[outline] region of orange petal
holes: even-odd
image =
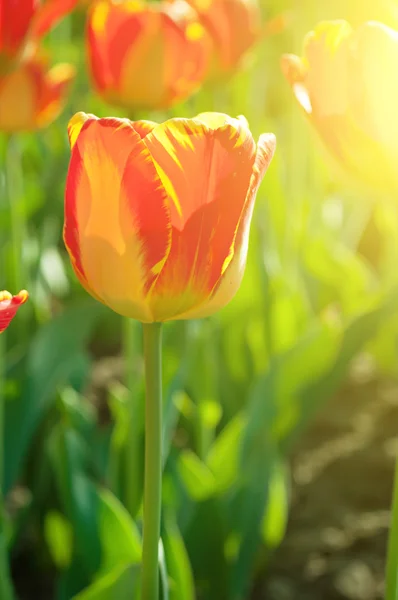
[[[71,64],[63,63],[55,66],[47,73],[43,81],[38,100],[36,123],[40,128],[48,125],[58,117],[66,101],[70,86],[75,76],[75,69]]]
[[[189,4],[198,12],[202,23],[213,39],[215,52],[218,56],[221,68],[227,71],[236,67],[244,54],[254,43],[260,34],[261,30],[261,16],[257,0],[188,0]]]
[[[21,305],[27,301],[28,297],[28,292],[25,290],[21,290],[17,295],[13,296],[6,291],[0,291],[0,333],[2,333],[9,325],[11,321],[14,317],[18,309]]]
[[[140,136],[142,138],[146,137],[158,124],[152,121],[146,120],[137,120],[139,121],[133,121],[131,125],[135,128],[134,129]]]
[[[30,60],[22,63],[8,74],[0,78],[0,129],[7,132],[26,131],[47,125],[57,117],[65,100],[65,95],[74,72],[73,68],[68,65],[59,65],[48,71],[41,59],[35,57]]]
[[[42,3],[33,20],[32,24],[31,35],[36,38],[41,37],[52,28],[65,16],[75,8],[79,1],[80,0],[47,0]]]
[[[169,5],[138,2],[115,3],[110,0],[97,0],[89,14],[87,34],[89,62],[94,82],[98,90],[108,101],[131,109],[145,107],[159,108],[168,106],[190,94],[200,83],[206,70],[209,51],[209,42],[204,43],[205,33],[202,27],[196,22],[199,32],[194,23],[175,17]],[[184,7],[184,2],[174,2],[174,4]]]
[[[274,134],[262,134],[258,142],[256,156],[249,188],[247,194],[245,205],[237,230],[234,242],[232,259],[214,287],[211,296],[202,304],[179,316],[183,319],[202,318],[210,315],[226,305],[233,297],[239,288],[243,277],[246,263],[250,228],[256,193],[272,159],[276,145],[276,140]]]
[[[202,302],[209,295],[228,264],[235,235],[242,213],[250,183],[255,156],[255,145],[249,130],[238,121],[224,116],[224,124],[212,130],[199,120],[172,119],[154,129],[144,140],[153,157],[165,188],[171,200],[172,243],[170,254],[151,293],[151,306],[156,319],[166,320],[186,311]]]
[[[123,119],[91,119],[85,121],[73,147],[66,188],[64,239],[77,275],[87,290],[118,313],[145,321],[153,320],[145,300],[146,290],[161,269],[168,254],[170,245],[170,223],[167,198],[147,148],[131,122]]]

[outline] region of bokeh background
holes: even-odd
[[[1,133],[0,226],[0,287],[14,292],[27,288],[31,297],[1,339],[2,393],[5,400],[4,487],[9,555],[16,591],[20,600],[120,600],[136,598],[139,577],[143,464],[144,398],[140,324],[125,321],[86,295],[74,275],[62,239],[64,187],[70,154],[66,130],[71,115],[80,110],[102,116],[140,117],[160,121],[175,116],[190,117],[208,109],[247,117],[255,137],[269,130],[277,135],[277,151],[256,199],[246,274],[238,294],[226,308],[207,320],[167,323],[164,334],[164,478],[162,539],[171,600],[351,599],[375,600],[383,597],[384,565],[398,421],[397,349],[398,321],[398,199],[361,187],[331,158],[298,105],[279,65],[283,53],[301,54],[304,35],[324,19],[346,19],[354,26],[372,18],[398,28],[398,3],[393,0],[261,0],[261,35],[229,76],[206,82],[184,102],[163,110],[127,110],[104,103],[94,89],[86,58],[85,25],[90,2],[80,2],[40,43],[51,62],[73,63],[77,73],[61,115],[41,130]]]

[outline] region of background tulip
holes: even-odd
[[[6,70],[11,59],[15,58],[23,49],[28,40],[35,40],[43,35],[61,19],[66,14],[71,11],[77,2],[77,0],[48,0],[44,2],[40,2],[40,0],[1,0],[0,9],[0,72]]]
[[[87,33],[89,66],[96,89],[106,101],[132,110],[138,108],[165,108],[188,97],[200,84],[207,68],[210,49],[210,43],[202,26],[197,22],[195,14],[183,0],[176,0],[172,2],[148,3],[134,1],[122,3],[113,2],[109,0],[100,0],[93,5],[89,15]]]
[[[11,133],[17,131],[34,129],[48,125],[57,117],[61,110],[65,101],[67,92],[74,75],[74,68],[68,64],[59,64],[48,70],[45,60],[41,57],[37,56],[19,64],[17,68],[0,77],[0,130]]]
[[[25,290],[21,290],[17,295],[13,296],[7,291],[0,291],[0,333],[2,333],[8,326],[15,315],[20,306],[26,302],[28,298],[28,292]]]
[[[367,22],[354,31],[346,21],[322,22],[315,30],[307,35],[304,44],[304,54],[302,58],[292,55],[284,56],[282,62],[283,71],[295,94],[296,98],[330,150],[345,169],[362,182],[380,191],[398,190],[398,112],[398,86],[396,74],[398,67],[398,32],[380,23]]]
[[[213,76],[222,71],[227,72],[236,68],[246,51],[254,44],[261,30],[261,22],[259,6],[257,0],[188,0],[191,6],[198,12],[201,22],[213,40]]]
[[[245,265],[250,223],[256,191],[273,155],[276,140],[272,134],[262,135],[256,145],[245,121],[217,113],[202,114],[194,119],[172,119],[160,125],[152,122],[105,119],[79,113],[70,121],[69,132],[72,151],[66,189],[64,238],[77,276],[88,292],[120,314],[146,322],[201,317],[212,313],[229,302],[239,287]]]

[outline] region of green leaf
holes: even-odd
[[[136,526],[126,510],[112,493],[95,485],[85,474],[85,449],[84,444],[75,431],[61,427],[53,431],[50,449],[60,496],[64,503],[65,511],[73,526],[76,538],[76,551],[85,567],[89,576],[99,576],[114,569],[121,564],[138,564],[141,559],[141,542]]]
[[[109,491],[105,489],[96,488],[99,502],[99,511],[98,515],[99,535],[102,550],[101,559],[101,565],[97,576],[110,571],[121,564],[125,564],[138,565],[141,561],[141,539],[137,528],[127,511],[114,495]]]
[[[191,498],[197,501],[203,500],[214,494],[216,487],[216,481],[212,473],[206,465],[190,450],[183,450],[179,455],[177,467],[179,474]]]
[[[20,397],[6,403],[5,422],[4,450],[7,460],[5,464],[4,483],[5,494],[11,488],[15,481],[35,430],[55,399],[58,387],[67,382],[82,386],[89,371],[90,362],[85,349],[88,339],[94,326],[105,310],[101,304],[92,301],[67,309],[64,313],[41,328],[33,339],[28,351],[25,379]]]
[[[169,600],[195,600],[195,592],[193,576],[189,559],[184,542],[175,520],[169,513],[164,518],[163,532],[162,537],[169,580]]]
[[[52,558],[56,566],[60,569],[65,569],[71,564],[73,549],[73,534],[71,525],[67,519],[60,513],[56,511],[50,511],[46,516],[44,522],[44,535]]]
[[[116,568],[111,572],[106,574],[80,593],[74,596],[73,600],[136,600],[138,591],[138,571],[137,567],[124,565]]]
[[[75,535],[76,551],[86,570],[87,576],[92,576],[99,569],[101,557],[101,546],[98,526],[99,504],[99,498],[94,485],[90,482],[85,473],[86,450],[83,439],[73,430],[65,428],[62,424],[53,430],[49,443],[49,453],[57,483],[59,498],[63,502],[66,515],[72,524]]]
[[[226,561],[225,550],[227,535],[227,526],[225,510],[217,498],[213,497],[195,505],[188,525],[183,533],[190,561],[194,575],[198,598],[203,598],[207,600],[224,600],[228,598],[228,566]]]
[[[216,492],[219,494],[226,492],[236,481],[239,475],[239,462],[241,439],[246,422],[246,417],[244,413],[240,412],[225,426],[214,442],[209,451],[206,462],[215,479]]]
[[[271,466],[275,455],[275,449],[269,444],[266,453],[258,453],[252,456],[250,461],[245,465],[245,470],[240,479],[240,487],[233,501],[229,521],[231,531],[235,533],[237,549],[237,554],[232,566],[229,581],[229,599],[234,600],[245,600],[248,594],[256,556],[261,540],[261,525],[268,497]]]
[[[288,499],[287,478],[286,469],[281,460],[275,460],[271,468],[268,485],[268,494],[265,512],[263,517],[261,526],[262,536],[264,542],[268,548],[273,548],[278,546],[281,542],[285,534],[288,516]]]

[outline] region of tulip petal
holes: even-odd
[[[0,129],[6,132],[12,132],[35,129],[47,125],[57,117],[64,103],[67,90],[70,83],[74,76],[74,69],[71,65],[65,64],[58,65],[48,71],[45,62],[39,57],[34,57],[24,62],[8,74],[0,78]]]
[[[244,209],[236,233],[233,256],[224,273],[219,279],[214,288],[210,298],[201,306],[197,306],[178,317],[182,319],[191,319],[207,317],[226,305],[233,297],[239,288],[245,269],[248,247],[250,227],[256,194],[259,186],[266,172],[274,154],[276,145],[276,140],[274,134],[262,134],[258,142],[255,162]]]
[[[40,128],[48,125],[57,118],[63,107],[66,101],[66,97],[70,86],[75,76],[75,69],[72,65],[65,63],[61,63],[50,69],[43,79],[38,100],[36,123]]]
[[[160,3],[130,2],[117,3],[110,0],[98,0],[93,6],[89,14],[87,34],[89,61],[94,83],[106,101],[129,108],[164,108],[186,97],[201,83],[207,67],[210,50],[210,43],[203,28],[197,21],[193,22],[193,11],[183,2]]]
[[[260,26],[261,20],[257,0],[188,0],[188,2],[198,13],[202,23],[213,39],[215,51],[218,56],[222,70],[227,71],[235,68],[246,51],[253,45],[260,33]]]
[[[255,157],[255,145],[249,130],[238,121],[236,126],[227,122],[217,129],[210,129],[200,121],[180,119],[172,119],[154,129],[144,140],[154,160],[164,187],[170,197],[172,232],[172,242],[169,256],[151,292],[150,300],[156,320],[171,318],[201,303],[209,294],[231,260],[233,242],[245,203]]]
[[[142,138],[146,137],[158,124],[158,123],[152,121],[146,120],[137,120],[139,121],[134,121],[133,120],[132,125],[134,129],[140,136]]]
[[[27,301],[28,297],[28,292],[25,290],[21,290],[17,295],[13,296],[9,293],[5,291],[0,291],[0,334],[7,328],[11,321],[14,317],[19,307]]]
[[[41,37],[57,24],[60,20],[74,9],[80,0],[47,0],[42,3],[33,20],[32,24],[31,33],[32,37],[37,38]]]
[[[0,54],[4,54],[10,58],[17,54],[24,42],[30,26],[32,18],[36,9],[37,0],[2,0],[0,4]]]
[[[66,189],[64,238],[76,272],[88,291],[121,314],[147,322],[153,320],[148,308],[144,302],[146,290],[163,265],[170,248],[170,221],[167,196],[164,191],[148,150],[130,121],[119,119],[89,119],[82,126],[73,147]],[[78,116],[72,125],[78,128],[85,117]]]

